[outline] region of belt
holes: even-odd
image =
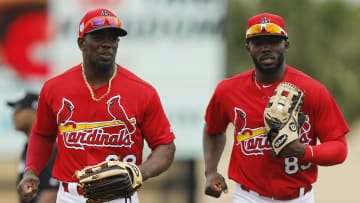
[[[273,197],[269,197],[264,195],[258,194],[265,197],[272,198],[276,200],[290,200],[298,198],[299,196],[304,195],[308,192],[311,191],[312,187],[312,185],[307,185],[309,186],[303,187],[303,193],[302,195],[301,193],[302,188],[297,189],[293,194],[281,195],[282,196]],[[245,191],[250,192],[251,190],[245,186],[241,184],[241,189],[243,189]]]
[[[65,182],[62,182],[62,186],[63,186],[65,192],[69,192],[69,183]],[[76,188],[77,188],[77,191],[79,195],[83,195],[83,193],[82,189],[79,184],[78,184]]]

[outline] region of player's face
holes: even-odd
[[[13,116],[14,118],[15,129],[26,133],[30,131],[36,119],[36,110],[29,108],[25,108],[23,109],[22,109],[15,111]]]
[[[112,68],[114,64],[117,50],[119,41],[119,36],[114,30],[110,29],[101,29],[103,30],[95,31],[85,35],[82,40],[79,41],[79,46],[83,53],[84,59],[95,67],[100,70],[106,70]]]
[[[284,56],[289,46],[289,42],[281,37],[273,36],[264,36],[260,37],[253,38],[248,40],[246,45],[248,50],[249,54],[252,58],[256,68],[260,71],[264,73],[273,73],[280,69],[285,63]]]

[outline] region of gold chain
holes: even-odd
[[[108,87],[107,92],[100,97],[98,98],[96,98],[91,86],[90,85],[87,80],[86,77],[84,70],[84,67],[82,63],[82,73],[85,83],[89,90],[91,95],[92,100],[97,101],[95,102],[99,102],[100,101],[110,93],[112,80],[113,80],[117,73],[117,68],[115,68],[114,72],[109,81],[109,83]]]
[[[255,84],[258,88],[260,91],[262,89],[258,83],[257,84],[256,75],[256,70],[254,73],[254,78]]]
[[[264,84],[262,88],[258,83],[256,79],[256,70],[254,73],[254,80],[255,84],[258,88],[260,90],[264,88]],[[269,87],[273,85],[271,84],[269,85],[267,86]]]

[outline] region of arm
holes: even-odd
[[[162,145],[159,145],[152,150],[152,152],[144,163],[140,165],[139,166],[144,181],[148,179],[149,178],[159,175],[168,169],[173,161],[174,157],[175,149],[175,145],[172,141],[171,143]]]
[[[28,201],[34,198],[37,194],[40,182],[38,175],[40,172],[46,165],[50,159],[54,149],[54,145],[56,140],[56,136],[48,137],[43,136],[33,133],[32,133],[30,137],[29,142],[26,160],[26,166],[23,178],[19,183],[17,188],[19,194],[22,199]]]
[[[220,197],[221,193],[223,192],[227,193],[227,186],[225,180],[223,176],[217,172],[217,167],[225,145],[226,141],[226,137],[224,132],[218,134],[212,135],[206,133],[207,124],[205,126],[203,136],[203,144],[205,164],[205,169],[206,183],[205,194],[215,197]]]
[[[347,145],[345,136],[349,129],[349,128],[342,115],[342,114],[335,101],[327,90],[321,85],[318,90],[314,90],[318,92],[310,92],[313,94],[308,94],[308,103],[304,103],[309,105],[308,110],[305,107],[304,111],[313,111],[311,115],[310,120],[313,120],[309,126],[314,135],[312,144],[316,144],[316,138],[320,140],[321,144],[317,145],[306,145],[297,140],[287,146],[282,150],[285,152],[280,155],[284,157],[296,157],[315,164],[328,166],[343,163],[347,155]],[[270,133],[269,137],[277,136]]]
[[[315,164],[325,166],[329,166],[339,164],[344,162],[346,158],[347,154],[347,144],[346,140],[345,135],[336,140],[327,141],[315,146],[302,144],[297,140],[287,146],[281,156],[284,157],[296,157],[301,158],[305,161],[311,162]]]
[[[334,99],[323,85],[319,92],[316,92],[316,100],[311,102],[315,103],[314,104],[311,110],[314,112],[313,125],[311,127],[314,132],[315,136],[319,139],[321,144],[317,145],[307,145],[305,154],[303,160],[316,164],[321,165],[327,166],[339,164],[345,161],[347,154],[347,149],[346,134],[350,129],[345,120],[339,108]]]
[[[327,166],[339,164],[344,162],[346,158],[347,154],[347,144],[345,135],[338,138],[340,139],[324,142],[316,146],[307,145],[305,154],[303,158],[303,160],[311,162],[320,165]]]

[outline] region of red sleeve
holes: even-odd
[[[314,146],[306,146],[306,151],[303,159],[319,165],[333,165],[338,164],[344,162],[347,155],[347,150],[346,133],[350,130],[342,114],[335,101],[331,95],[323,85],[321,90],[316,95],[317,100],[312,110],[317,113],[314,114],[314,130],[315,136],[319,138],[321,144]]]
[[[347,145],[345,136],[342,136],[339,140],[333,141],[329,141],[316,146],[306,145],[306,151],[303,160],[314,163],[319,165],[328,166],[332,165],[339,164],[345,161],[347,154]]]
[[[315,126],[314,131],[315,134],[319,139],[321,143],[334,140],[338,140],[343,136],[350,130],[335,100],[323,85],[319,92],[317,92],[315,104],[311,110],[311,111],[315,112],[314,115],[314,122]]]
[[[48,97],[47,93],[52,90],[45,84],[40,93],[39,102],[38,100],[37,118],[34,125],[33,129],[34,133],[44,136],[56,136],[57,132],[57,126],[56,115],[54,115],[54,113],[51,108],[51,99]]]
[[[157,146],[161,144],[168,144],[172,142],[175,138],[173,131],[163,109],[160,99],[156,91],[155,91],[151,98],[149,102],[145,107],[142,124],[141,122],[140,125],[142,132],[150,148],[153,149]]]
[[[56,140],[57,129],[56,118],[53,113],[50,106],[50,100],[47,96],[47,92],[51,90],[45,82],[40,94],[37,111],[37,118],[33,127],[32,132],[30,136],[26,160],[26,166],[25,170],[32,169],[38,174],[42,171],[42,169],[46,166],[50,159],[54,150],[54,144]]]
[[[222,103],[220,93],[220,85],[218,85],[207,107],[205,116],[205,120],[207,124],[206,133],[211,135],[213,134],[217,134],[225,131],[229,122],[231,121],[229,119],[226,115],[224,103]]]
[[[31,133],[29,140],[29,141],[26,160],[26,166],[25,171],[29,169],[33,169],[36,173],[38,175],[48,163],[53,153],[55,145],[56,137],[54,136],[42,136],[35,133]]]

